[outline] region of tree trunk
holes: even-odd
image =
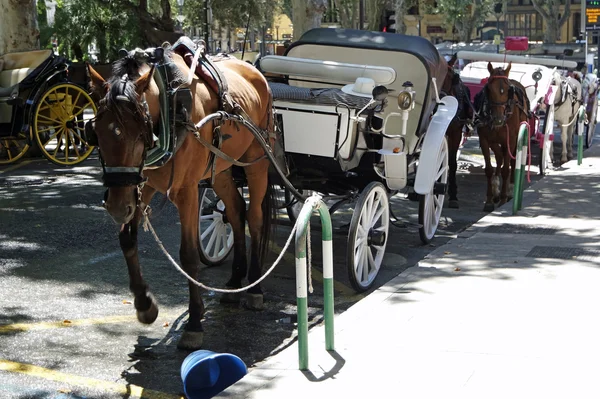
[[[293,0],[293,40],[296,41],[302,36],[302,34],[311,29],[320,27],[323,16],[327,8],[327,0]]]
[[[545,28],[543,42],[549,44],[555,44],[559,38],[560,29],[568,19],[571,13],[571,1],[567,0],[565,3],[564,11],[560,19],[559,18],[561,2],[560,0],[552,0],[548,1],[532,0],[532,4],[534,8],[542,17],[546,24]]]
[[[367,29],[373,31],[378,31],[380,26],[381,20],[382,15],[386,5],[386,0],[366,0],[366,7],[365,13],[367,16]]]
[[[405,34],[407,28],[404,22],[404,16],[406,12],[407,7],[406,0],[394,0],[395,20],[395,29],[397,33]]]
[[[39,49],[39,32],[37,20],[37,0],[3,0],[0,4],[0,13],[2,21],[0,24],[0,55],[12,52],[27,51]]]

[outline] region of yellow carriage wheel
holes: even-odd
[[[17,137],[12,137],[0,138],[0,165],[4,165],[9,164],[15,162],[24,156],[30,147],[28,138],[25,133],[20,133]]]
[[[85,123],[96,116],[97,109],[91,97],[79,86],[69,83],[62,83],[53,86],[48,89],[36,105],[33,119],[32,132],[41,151],[52,162],[59,165],[74,165],[83,161],[90,155],[94,148],[87,143],[84,138],[84,131]]]

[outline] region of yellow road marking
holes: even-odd
[[[31,160],[27,160],[19,162],[16,164],[8,167],[4,169],[0,170],[0,174],[3,173],[12,171],[20,168],[26,165],[41,160],[33,159],[29,159]]]
[[[134,315],[123,315],[119,316],[112,316],[96,318],[74,320],[50,322],[20,323],[16,323],[7,325],[0,325],[0,334],[7,333],[22,332],[42,330],[71,327],[80,326],[85,326],[103,324],[111,324],[125,322],[136,321],[137,317]],[[177,317],[179,316],[167,315],[161,315],[162,318],[168,318]]]
[[[185,399],[181,396],[147,389],[139,386],[128,384],[123,384],[69,374],[33,365],[21,363],[0,359],[0,370],[30,376],[77,386],[88,387],[110,391],[125,395],[129,398],[134,397],[148,399]]]

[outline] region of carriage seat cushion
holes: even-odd
[[[19,83],[47,59],[51,56],[53,50],[38,50],[32,51],[6,54],[0,57],[3,66],[0,70],[0,87],[5,88],[11,87]]]
[[[283,101],[298,103],[305,103],[336,106],[341,104],[345,104],[352,109],[362,109],[368,103],[370,99],[366,97],[361,97],[345,93],[341,89],[335,88],[305,88],[287,85],[283,83],[269,82],[269,85],[273,94],[273,99]]]

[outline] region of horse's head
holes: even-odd
[[[441,90],[444,94],[449,95],[455,95],[455,88],[460,82],[460,77],[458,73],[454,70],[454,65],[457,60],[457,56],[455,53],[451,58],[451,59],[447,61],[447,73],[442,86]]]
[[[487,66],[490,76],[486,85],[486,93],[491,110],[492,122],[493,126],[500,126],[504,125],[508,116],[511,111],[510,103],[514,96],[514,87],[508,78],[511,67],[510,61],[506,69],[501,68],[503,67],[494,68],[489,61]]]
[[[87,141],[98,146],[103,170],[103,182],[107,189],[104,200],[104,207],[115,221],[120,224],[128,223],[134,216],[139,198],[140,186],[144,181],[142,174],[147,151],[153,141],[153,121],[157,119],[159,111],[157,86],[153,82],[154,66],[140,76],[136,69],[135,73],[125,65],[134,61],[125,59],[115,62],[112,76],[106,81],[88,64],[88,69],[90,74],[92,90],[97,92],[101,99],[96,118],[88,123],[85,130]]]

